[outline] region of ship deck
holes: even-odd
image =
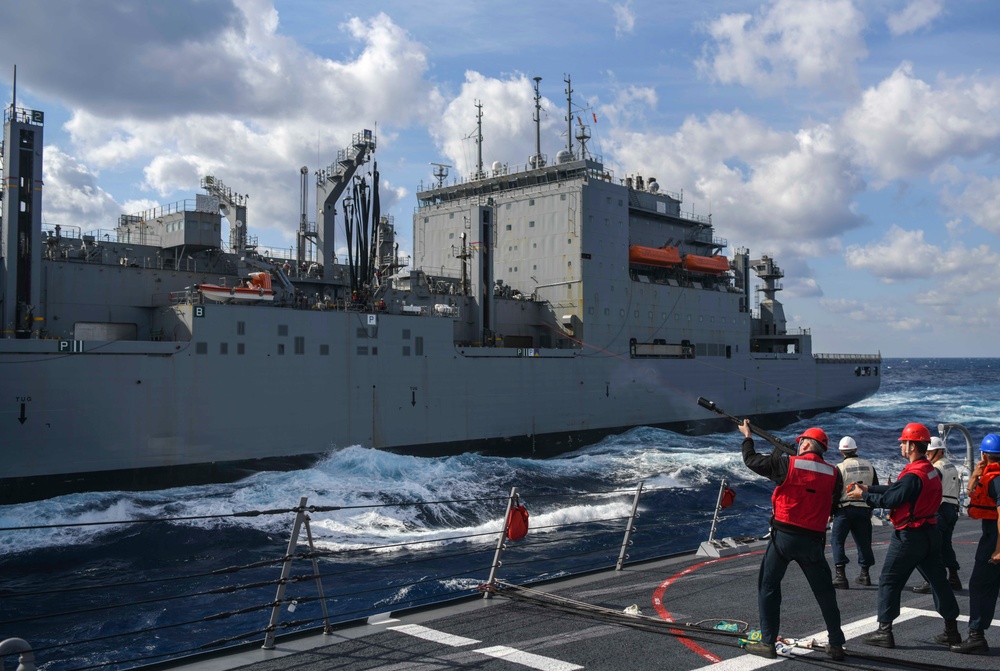
[[[901,615],[895,623],[896,649],[887,650],[862,644],[860,637],[876,628],[877,577],[888,546],[891,527],[876,525],[874,547],[877,562],[871,587],[859,587],[853,582],[858,572],[856,563],[847,566],[852,588],[837,592],[848,654],[845,662],[832,662],[823,651],[804,647],[810,640],[825,644],[826,634],[820,613],[801,571],[792,565],[783,581],[782,636],[799,642],[786,655],[772,661],[744,653],[734,633],[668,626],[667,621],[713,625],[721,621],[758,627],[756,582],[763,542],[751,544],[746,553],[718,558],[687,554],[532,586],[528,589],[503,590],[491,599],[472,598],[439,606],[377,616],[327,633],[279,641],[274,650],[250,649],[209,658],[192,659],[158,667],[205,671],[339,670],[398,671],[469,668],[487,671],[601,669],[690,671],[703,668],[718,671],[750,670],[783,663],[819,665],[829,668],[984,668],[980,658],[958,655],[933,642],[933,636],[943,631],[943,621],[933,609],[932,596],[903,591]],[[963,590],[956,593],[961,610],[959,629],[966,637],[969,601],[967,586],[981,523],[964,517],[958,521],[953,543],[962,566]],[[635,603],[642,616],[628,616],[621,611]],[[916,572],[908,583],[912,586],[922,581]],[[994,647],[1000,647],[995,635],[986,632]],[[853,557],[853,546],[849,538],[848,554]]]

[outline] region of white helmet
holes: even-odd
[[[846,436],[841,439],[839,446],[839,450],[843,452],[850,452],[857,451],[858,447],[854,439],[850,436]]]
[[[943,441],[939,436],[934,436],[931,439],[926,451],[943,450],[945,446]]]

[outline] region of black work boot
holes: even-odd
[[[877,631],[864,637],[862,641],[866,644],[890,649],[895,647],[894,638],[892,628],[892,623],[884,623],[880,622]]]
[[[830,658],[835,661],[843,661],[845,658],[845,653],[842,645],[832,644],[828,644],[826,647],[826,651]]]
[[[961,636],[957,628],[957,620],[946,620],[943,634],[936,635],[934,639],[936,643],[948,646],[957,645],[962,643]]]
[[[949,569],[949,576],[948,581],[953,590],[962,590],[962,584],[956,569]]]
[[[970,629],[968,638],[964,641],[950,646],[950,651],[964,654],[985,655],[989,654],[989,647],[984,635],[984,630],[974,630]]]
[[[849,582],[845,573],[846,566],[842,564],[835,566],[835,574],[832,582],[834,589],[849,589]]]
[[[861,571],[856,581],[857,584],[863,586],[871,586],[871,581],[868,567],[861,567]]]
[[[777,659],[777,654],[774,644],[761,641],[752,641],[747,643],[744,649],[748,653],[753,655],[770,659]]]
[[[920,585],[913,587],[912,590],[914,593],[923,594],[927,594],[931,593],[931,588],[929,582],[925,582]]]

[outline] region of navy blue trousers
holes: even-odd
[[[827,628],[830,644],[843,645],[845,639],[841,626],[841,618],[835,591],[832,585],[832,573],[824,555],[825,539],[794,534],[772,529],[771,537],[760,566],[758,582],[758,601],[762,641],[769,644],[776,643],[780,627],[781,583],[791,560],[799,564],[818,603]]]
[[[956,555],[952,545],[952,535],[958,519],[958,506],[952,503],[942,502],[936,516],[937,525],[940,531],[942,540],[942,555],[944,566],[949,569],[957,571],[960,569]]]
[[[992,564],[988,562],[996,548],[997,532],[997,522],[993,520],[982,520],[984,534],[980,540],[975,557],[975,562],[969,584],[970,604],[969,630],[986,630],[990,625],[995,613],[998,597],[1000,593],[1000,564]]]
[[[859,565],[864,568],[870,568],[875,562],[872,547],[872,536],[871,509],[867,507],[851,506],[844,506],[837,511],[833,519],[831,535],[831,546],[833,558],[835,565],[845,565],[850,563],[845,550],[845,542],[849,533],[852,537],[857,547],[857,558]]]
[[[897,530],[893,533],[879,580],[877,601],[878,623],[890,623],[899,617],[901,594],[915,568],[931,586],[935,610],[946,620],[956,620],[959,614],[959,608],[952,589],[948,583],[947,575],[941,556],[941,535],[935,524],[926,524],[918,528]]]

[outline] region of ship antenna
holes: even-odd
[[[572,156],[573,150],[573,126],[572,121],[573,117],[572,108],[572,97],[571,78],[568,73],[565,77],[564,81],[567,87],[565,91],[567,95],[567,114],[566,118],[567,124],[567,147],[568,151]]]
[[[431,165],[435,165],[434,175],[438,182],[438,188],[443,187],[443,181],[448,177],[448,169],[452,167],[451,165],[431,162]]]
[[[482,103],[478,99],[475,104],[477,111],[477,138],[476,142],[477,146],[477,171],[474,179],[483,179],[485,176],[483,169],[482,146],[483,137],[482,132]]]
[[[13,67],[13,75],[12,98],[12,115],[16,114],[16,63]]]
[[[542,78],[538,76],[533,77],[535,93],[535,111],[533,119],[535,123],[535,153],[531,161],[532,167],[536,169],[544,166],[544,160],[541,154],[540,137],[540,114],[541,110],[539,84]]]

